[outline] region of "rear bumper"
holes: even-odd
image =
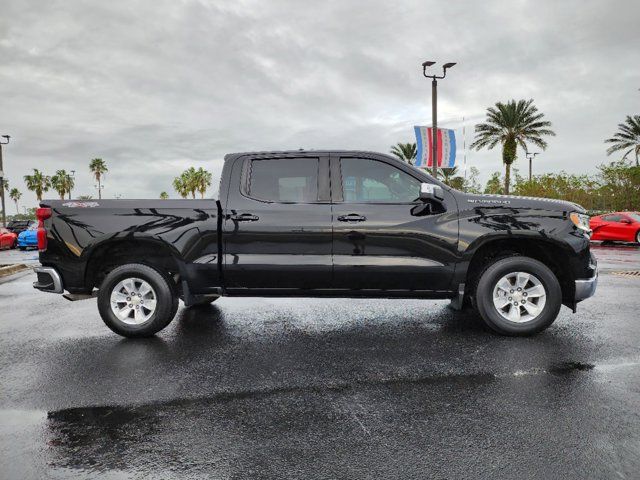
[[[55,268],[39,266],[34,268],[34,271],[37,275],[37,281],[33,283],[33,287],[42,291],[61,294],[64,292],[62,279]]]

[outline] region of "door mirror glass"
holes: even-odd
[[[435,185],[428,183],[422,183],[420,190],[420,199],[424,201],[427,200],[431,200],[435,201],[440,202],[444,199],[443,190],[440,186]]]
[[[627,224],[631,224],[631,221],[630,220],[626,218],[622,218],[620,221],[620,223]]]

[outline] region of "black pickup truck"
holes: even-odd
[[[44,200],[37,212],[40,258],[35,289],[63,294],[72,301],[97,295],[99,312],[107,326],[120,335],[134,337],[153,335],[169,324],[177,311],[179,298],[188,307],[209,303],[222,296],[348,297],[450,299],[453,309],[473,306],[490,329],[506,335],[526,335],[541,331],[554,321],[563,303],[575,312],[577,303],[594,294],[598,269],[589,248],[589,220],[581,206],[568,202],[537,198],[468,194],[452,189],[426,173],[386,155],[359,151],[293,151],[228,154],[225,158],[218,199],[186,200]]]

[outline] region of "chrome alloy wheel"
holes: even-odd
[[[116,284],[111,293],[110,302],[112,311],[118,319],[124,323],[131,325],[139,325],[144,323],[150,319],[156,309],[156,301],[157,299],[155,291],[147,281],[137,278],[127,278]]]
[[[531,321],[538,317],[544,308],[546,301],[546,292],[544,287],[538,278],[531,274],[526,272],[512,272],[502,277],[496,284],[493,291],[493,304],[500,315],[507,320],[516,323],[523,323]]]

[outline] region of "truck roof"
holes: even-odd
[[[229,159],[247,155],[287,155],[287,156],[299,154],[306,154],[304,155],[313,154],[319,155],[334,154],[347,154],[352,155],[357,154],[381,156],[385,156],[391,158],[395,158],[384,153],[374,151],[362,150],[352,150],[330,149],[299,149],[297,150],[286,150],[264,151],[234,152],[224,156],[225,161]]]

